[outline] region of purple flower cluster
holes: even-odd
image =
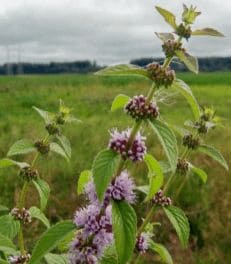
[[[150,237],[150,233],[147,233],[143,232],[143,234],[142,232],[138,238],[137,237],[136,246],[137,250],[143,254],[144,253],[148,250],[149,246]]]
[[[147,97],[146,97],[142,95],[138,95],[140,96],[135,96],[131,99],[130,100],[125,107],[125,112],[131,116],[133,118],[137,120],[144,119],[154,119],[158,117],[159,111],[157,105],[153,101],[148,103],[147,101]]]
[[[93,264],[98,263],[98,259],[102,256],[104,249],[113,242],[112,223],[112,208],[109,204],[111,198],[117,200],[125,200],[130,203],[135,202],[135,195],[134,191],[135,185],[133,181],[129,176],[128,171],[123,171],[109,186],[106,191],[103,203],[100,203],[97,197],[94,183],[91,181],[85,185],[85,192],[90,203],[88,206],[77,211],[74,217],[74,222],[77,227],[81,229],[72,243],[70,247],[69,254],[70,264],[85,263]]]
[[[145,142],[146,138],[144,137],[138,132],[136,136],[129,149],[127,149],[128,147],[129,138],[131,133],[131,129],[128,129],[124,131],[120,132],[119,131],[115,129],[109,134],[111,134],[111,138],[109,142],[109,148],[118,153],[125,159],[128,158],[134,162],[143,160],[146,153],[146,149]]]

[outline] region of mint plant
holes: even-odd
[[[190,233],[189,223],[186,215],[181,208],[174,205],[186,181],[191,174],[197,174],[204,183],[207,179],[207,173],[191,163],[191,154],[201,152],[211,157],[221,165],[228,170],[228,166],[222,154],[212,146],[204,143],[204,135],[216,127],[219,123],[214,110],[204,107],[200,107],[189,86],[183,81],[176,78],[175,72],[171,67],[172,60],[176,58],[183,62],[190,71],[197,73],[198,69],[197,59],[188,53],[184,47],[183,40],[189,40],[191,36],[206,35],[219,37],[223,35],[215,29],[207,28],[196,30],[191,28],[195,20],[200,14],[193,6],[187,7],[185,4],[180,24],[176,21],[176,17],[170,12],[160,7],[155,7],[159,13],[172,28],[173,32],[169,33],[155,33],[161,41],[165,59],[163,64],[152,63],[143,68],[133,65],[121,65],[109,67],[99,71],[97,75],[107,76],[114,75],[130,75],[141,76],[153,83],[147,95],[136,95],[132,98],[123,94],[116,96],[111,107],[112,112],[123,108],[125,114],[134,120],[134,127],[119,131],[116,127],[110,131],[110,138],[107,147],[98,153],[93,162],[92,169],[83,171],[78,180],[77,191],[79,195],[85,195],[88,201],[87,205],[76,211],[73,221],[69,220],[59,222],[52,226],[44,213],[48,200],[50,188],[36,167],[36,163],[40,156],[48,157],[51,152],[59,154],[68,161],[71,156],[71,148],[69,140],[63,135],[62,130],[63,125],[77,121],[71,114],[71,110],[61,102],[59,111],[53,114],[38,108],[33,107],[44,120],[47,136],[34,142],[27,139],[17,141],[10,149],[7,154],[7,158],[0,160],[0,169],[15,166],[19,168],[19,178],[23,185],[16,206],[10,210],[6,206],[0,205],[0,263],[27,263],[31,264],[40,263],[66,263],[77,264],[86,263],[115,264],[142,263],[142,258],[148,253],[158,254],[164,263],[173,263],[172,258],[166,247],[156,241],[156,222],[153,222],[156,212],[162,210],[174,228],[183,247],[187,247]],[[185,98],[192,110],[194,120],[186,120],[184,128],[180,128],[166,122],[162,113],[161,103],[172,94],[172,90],[178,92]],[[48,228],[35,243],[33,248],[26,244],[24,231],[34,218],[38,219]],[[145,126],[149,127],[162,146],[166,156],[166,160],[162,161],[155,154],[150,152],[146,143],[146,137],[141,129]],[[129,168],[134,165],[145,164],[148,172],[144,185],[138,186],[136,182],[136,175],[132,175]],[[27,209],[28,189],[34,185],[40,195],[40,205],[32,205]],[[27,159],[23,162],[10,157],[33,153],[33,159]],[[169,192],[177,179],[181,181],[176,190]],[[133,208],[138,204],[139,213]]]
[[[142,262],[142,258],[148,250],[158,254],[164,263],[174,263],[167,249],[162,244],[155,242],[155,224],[152,219],[158,210],[163,210],[176,232],[183,247],[187,246],[190,233],[189,222],[183,210],[174,205],[181,190],[190,174],[197,174],[205,183],[207,179],[206,172],[192,164],[190,160],[190,154],[197,151],[208,155],[221,164],[224,168],[228,169],[227,163],[218,150],[211,146],[204,144],[203,137],[211,129],[216,127],[217,119],[213,110],[200,107],[189,86],[183,81],[176,78],[175,72],[171,67],[171,62],[176,58],[183,62],[190,71],[198,74],[198,64],[197,59],[188,53],[184,47],[184,40],[189,40],[191,36],[204,35],[222,37],[221,33],[214,29],[210,28],[195,30],[191,28],[195,20],[200,14],[194,7],[184,6],[181,22],[177,23],[176,18],[172,13],[160,7],[155,8],[174,31],[170,33],[155,33],[161,41],[165,59],[162,65],[154,62],[142,68],[134,65],[119,65],[106,68],[96,73],[101,76],[124,75],[135,75],[142,76],[151,81],[152,85],[147,95],[136,95],[132,98],[124,94],[119,94],[113,101],[111,110],[115,111],[121,109],[134,120],[134,126],[121,132],[117,128],[111,129],[108,147],[97,154],[90,171],[84,171],[80,176],[78,186],[78,194],[86,194],[89,204],[75,213],[74,222],[77,228],[76,234],[71,244],[68,255],[70,263],[117,263],[121,264]],[[184,129],[167,123],[161,113],[160,103],[164,100],[165,95],[177,91],[185,98],[192,110],[194,118],[191,122],[186,120]],[[146,138],[141,131],[144,125],[150,127],[159,140],[166,154],[166,161],[161,161],[153,154],[149,153],[146,144]],[[148,170],[147,180],[148,184],[141,186],[137,186],[129,170],[130,164],[139,164],[145,163]],[[178,189],[174,190],[175,196],[169,197],[169,191],[175,179],[181,177],[182,181]],[[133,207],[136,202],[142,208],[142,215],[138,215]],[[139,191],[146,196],[143,201],[139,200]],[[179,139],[175,134],[179,134]]]
[[[28,139],[22,139],[14,143],[7,153],[7,158],[1,159],[0,162],[0,168],[4,168],[6,169],[12,166],[19,167],[18,179],[16,179],[22,187],[17,203],[11,210],[6,207],[1,205],[0,228],[0,263],[34,263],[31,259],[31,255],[25,242],[24,230],[36,219],[42,222],[48,230],[50,227],[50,222],[44,213],[48,200],[50,192],[50,187],[36,167],[36,163],[41,155],[48,159],[52,152],[57,154],[69,161],[71,157],[71,146],[69,141],[62,131],[62,127],[68,123],[79,122],[79,121],[71,115],[71,111],[61,100],[58,113],[51,113],[35,107],[33,107],[43,119],[45,123],[46,136],[45,137],[34,142]],[[40,198],[40,205],[31,205],[31,207],[27,209],[28,192],[29,188],[33,186],[37,190]],[[25,162],[17,161],[10,157],[18,157],[26,154],[30,154],[32,158],[28,157],[25,161],[30,160],[30,162]],[[61,227],[68,226],[68,230],[74,226],[71,222],[64,221],[58,225]],[[17,235],[18,239],[14,240]]]

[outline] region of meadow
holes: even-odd
[[[76,183],[81,170],[90,169],[94,156],[103,148],[107,147],[109,136],[109,129],[115,127],[124,128],[133,122],[120,111],[114,113],[110,112],[110,106],[113,99],[118,93],[123,93],[131,96],[137,94],[146,94],[150,86],[150,82],[141,78],[113,77],[100,78],[92,75],[37,75],[31,76],[0,77],[0,158],[5,157],[8,149],[16,140],[26,137],[33,139],[38,138],[44,135],[44,122],[31,107],[35,106],[50,111],[56,111],[60,98],[73,109],[73,114],[83,122],[66,128],[65,132],[72,144],[72,158],[69,164],[58,157],[47,158],[46,165],[41,168],[43,177],[52,184],[53,188],[50,202],[47,210],[50,218],[55,222],[60,219],[71,217],[74,211],[79,205],[83,197],[76,197]],[[191,226],[191,234],[190,246],[187,250],[183,250],[179,247],[174,234],[167,236],[163,233],[159,234],[158,240],[171,241],[169,249],[177,263],[196,263],[201,264],[218,263],[229,263],[231,256],[230,250],[231,242],[228,234],[231,230],[229,205],[230,207],[230,196],[229,192],[231,185],[229,174],[209,158],[202,155],[193,156],[194,163],[206,170],[209,176],[207,184],[203,185],[200,180],[191,178],[181,193],[179,201],[189,217]],[[217,115],[221,117],[223,126],[216,129],[209,134],[205,140],[221,150],[227,161],[231,166],[231,122],[230,118],[231,110],[231,73],[200,73],[195,79],[193,74],[185,73],[177,75],[191,86],[194,93],[201,105],[213,106],[217,111]],[[6,204],[10,208],[14,205],[14,201],[18,198],[18,187],[21,183],[16,170],[12,169],[0,170],[0,204]],[[182,125],[185,120],[192,118],[190,110],[180,95],[175,95],[168,104],[160,104],[160,113],[167,120],[174,120],[174,125]],[[163,152],[156,139],[149,133],[148,139],[150,150],[159,160],[164,157]],[[142,182],[142,166],[133,170],[137,180]],[[28,204],[38,201],[38,195],[32,190]],[[34,232],[41,227],[33,225]]]

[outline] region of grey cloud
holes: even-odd
[[[219,56],[231,55],[231,40],[229,36],[231,32],[231,23],[229,18],[231,9],[231,2],[227,1],[222,3],[218,0],[210,0],[209,2],[205,0],[183,1],[159,0],[155,1],[147,0],[119,0],[115,1],[111,0],[86,0],[82,1],[74,0],[51,0],[47,3],[36,0],[32,1],[26,1],[18,0],[17,4],[9,5],[5,0],[5,10],[3,1],[3,10],[0,14],[0,30],[1,34],[0,51],[0,59],[3,63],[6,59],[6,48],[8,45],[10,52],[11,60],[17,60],[19,46],[21,51],[21,60],[28,61],[50,61],[88,59],[94,59],[101,63],[107,63],[126,62],[133,58],[145,56],[161,56],[160,42],[154,35],[154,31],[167,31],[171,30],[154,9],[154,5],[160,5],[175,12],[180,15],[179,8],[181,8],[183,2],[187,4],[194,3],[204,13],[198,20],[198,27],[212,26],[222,30],[227,35],[226,39],[203,38],[190,40],[190,44],[186,44],[193,54],[200,56]]]

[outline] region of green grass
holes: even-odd
[[[59,99],[62,98],[67,105],[73,108],[74,115],[83,121],[82,124],[65,127],[65,133],[70,138],[73,149],[72,161],[68,165],[60,157],[50,157],[39,162],[40,172],[52,185],[52,195],[48,210],[48,214],[54,221],[58,218],[71,217],[75,209],[80,203],[76,195],[76,184],[79,173],[85,169],[90,169],[93,160],[98,151],[107,146],[109,135],[108,130],[114,127],[125,128],[132,124],[131,120],[120,111],[114,113],[110,113],[110,106],[113,99],[118,93],[123,93],[128,95],[143,94],[147,93],[150,83],[142,78],[133,78],[119,77],[101,78],[90,75],[49,75],[39,76],[0,77],[0,157],[5,157],[8,149],[16,140],[27,137],[34,140],[40,138],[44,135],[44,125],[42,120],[32,108],[33,105],[51,111],[56,111]],[[193,162],[207,171],[209,175],[208,185],[204,186],[196,179],[192,179],[185,188],[181,196],[181,202],[190,217],[193,232],[191,248],[183,252],[175,243],[169,243],[171,252],[173,252],[177,263],[186,263],[181,260],[187,257],[187,263],[225,263],[229,261],[228,214],[230,181],[227,174],[219,165],[203,155],[194,155]],[[197,76],[187,73],[178,75],[191,86],[194,93],[202,105],[213,106],[217,109],[217,114],[223,117],[224,127],[213,131],[205,140],[221,150],[229,163],[231,159],[230,151],[231,147],[231,124],[230,119],[231,109],[231,73],[204,73]],[[18,196],[20,183],[15,169],[0,171],[0,204],[5,203],[10,207],[14,205]],[[184,120],[192,118],[191,112],[184,100],[178,94],[169,105],[160,105],[161,115],[174,124],[182,124]],[[152,135],[149,130],[145,128],[148,134],[149,151],[159,158],[164,158],[163,152],[157,140]],[[143,181],[143,167],[139,168],[137,166],[133,172],[138,181]],[[32,189],[28,204],[36,202],[38,198]],[[163,234],[159,238],[171,241],[170,237]]]

